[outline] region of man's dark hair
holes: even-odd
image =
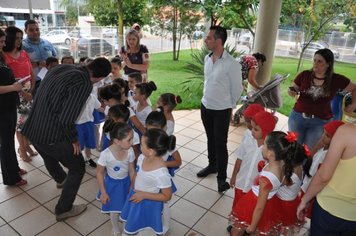
[[[48,57],[46,60],[46,64],[47,68],[51,63],[58,63],[59,62],[57,58],[53,57]]]
[[[106,77],[111,71],[111,64],[108,59],[102,58],[97,58],[95,59],[87,65],[88,69],[91,71],[92,75],[92,77],[98,78],[101,77]]]
[[[39,24],[35,21],[36,20],[30,19],[26,21],[25,24],[25,30],[27,30],[28,25],[31,24]]]
[[[222,43],[222,45],[224,45],[227,39],[227,33],[226,29],[220,26],[212,26],[211,25],[210,30],[214,30],[215,31],[214,36],[215,40],[217,39],[221,39]]]

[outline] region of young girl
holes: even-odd
[[[262,146],[267,135],[275,129],[276,120],[272,114],[268,112],[266,112],[262,106],[253,106],[256,104],[252,104],[245,110],[244,115],[248,117],[251,122],[251,131],[248,129],[245,134],[244,138],[238,149],[236,150],[235,154],[237,158],[235,164],[231,179],[230,180],[230,186],[235,188],[235,195],[232,208],[233,210],[237,205],[239,199],[251,190],[254,180],[258,174],[258,162],[263,160],[262,153]],[[262,110],[254,115],[253,113],[260,110]],[[228,227],[228,231],[230,231],[232,227]],[[252,117],[250,118],[250,114]]]
[[[132,128],[128,124],[122,123],[116,123],[110,132],[110,137],[112,141],[110,147],[101,152],[98,162],[97,169],[97,179],[100,191],[98,197],[102,203],[102,213],[110,213],[110,217],[113,229],[113,234],[116,236],[120,235],[119,228],[119,215],[123,208],[131,184],[134,180],[135,170],[134,162],[135,158],[133,151],[131,148],[132,144],[133,134]]]
[[[322,136],[317,146],[319,146],[318,150],[314,155],[312,159],[312,163],[309,171],[309,175],[305,175],[302,183],[300,197],[303,197],[306,192],[313,177],[323,162],[330,145],[331,141],[332,138],[338,128],[342,125],[344,125],[344,122],[340,121],[332,121],[324,125],[324,131]],[[311,218],[311,214],[314,201],[311,201],[308,208],[304,211],[305,218],[306,217]]]
[[[171,152],[166,152],[168,153],[162,157],[165,162],[169,172],[172,178],[172,193],[176,193],[177,189],[173,181],[173,178],[175,174],[175,172],[180,166],[182,162],[180,154],[178,150],[175,149]],[[146,120],[146,128],[148,129],[157,128],[163,130],[167,129],[166,128],[167,122],[162,107],[158,107],[157,111],[152,111],[148,116]],[[164,203],[163,214],[162,212],[163,222],[163,234],[167,233],[170,227],[170,207],[171,203],[168,201]]]
[[[130,103],[130,107],[133,108],[136,103],[136,102],[133,97],[134,96],[134,92],[136,85],[142,83],[142,77],[141,73],[137,72],[133,72],[128,75],[128,85],[129,89],[128,96],[128,100]]]
[[[266,138],[262,150],[263,157],[268,163],[260,173],[250,191],[239,200],[230,217],[230,220],[233,227],[231,233],[233,236],[245,233],[249,234],[257,232],[259,234],[267,234],[272,233],[280,222],[280,213],[278,207],[278,201],[276,196],[275,196],[284,178],[290,183],[293,170],[292,160],[294,157],[294,150],[295,142],[288,141],[291,135],[278,131],[272,131]]]
[[[174,132],[174,118],[172,112],[177,105],[178,104],[182,102],[181,98],[179,95],[175,95],[171,93],[163,93],[165,94],[161,94],[157,101],[157,107],[163,107],[164,114],[166,118],[167,122],[166,131],[168,135],[172,135]]]
[[[145,229],[151,229],[157,234],[163,234],[162,219],[163,202],[169,201],[172,195],[171,184],[171,178],[166,167],[166,165],[162,158],[167,152],[175,148],[175,136],[168,136],[163,130],[157,129],[149,129],[142,135],[141,144],[142,155],[139,156],[136,169],[137,173],[134,188],[129,194],[120,218],[125,222],[124,231],[129,234],[135,234]]]
[[[123,75],[121,74],[122,66],[122,61],[120,57],[118,56],[116,56],[111,59],[111,64],[112,70],[110,75],[109,76],[112,82],[115,79],[119,78],[123,78]]]
[[[282,214],[281,220],[282,226],[280,231],[285,234],[286,233],[298,233],[300,228],[305,222],[298,222],[297,215],[297,208],[300,202],[300,197],[297,196],[300,190],[303,176],[303,174],[309,175],[309,171],[311,162],[306,158],[311,157],[310,149],[304,144],[304,145],[297,143],[297,137],[292,137],[292,135],[289,141],[295,145],[294,151],[294,155],[291,162],[294,167],[290,182],[286,179],[282,182],[282,186],[278,189],[277,195],[279,202],[279,210]]]
[[[152,93],[152,92],[156,90],[157,88],[154,82],[152,81],[151,81],[147,83],[136,84],[135,93],[133,99],[137,102],[134,107],[134,111],[141,124],[145,124],[147,116],[152,110],[152,109],[147,100]]]

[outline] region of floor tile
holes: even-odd
[[[37,169],[34,170],[29,172],[24,176],[24,179],[26,179],[28,183],[28,184],[21,186],[20,188],[24,190],[28,190],[33,188],[51,179],[50,178],[50,177],[41,171]]]
[[[180,147],[182,148],[178,148],[180,149],[178,150],[181,156],[182,160],[187,161],[185,162],[190,162],[194,159],[199,155],[200,155],[200,152],[195,151],[184,147]]]
[[[57,222],[57,223],[53,225],[47,229],[43,231],[39,234],[36,236],[62,236],[60,235],[69,236],[79,236],[81,235],[65,223],[63,222]]]
[[[99,209],[98,209],[92,205],[88,204],[86,211],[84,211],[81,215],[67,219],[66,222],[68,224],[82,234],[86,235],[93,231],[98,227],[104,223],[109,220],[109,216],[106,214],[102,214]]]
[[[90,202],[96,199],[97,194],[99,189],[98,188],[97,180],[94,178],[91,179],[85,182],[81,185],[79,189],[78,194],[79,195],[83,198]]]
[[[197,183],[201,181],[202,179],[197,177],[196,175],[202,168],[199,167],[195,165],[189,163],[182,168],[180,168],[176,174],[176,175],[180,176],[189,180]]]
[[[186,118],[180,118],[178,119],[177,120],[176,118],[175,123],[185,127],[188,127],[192,125],[198,121],[191,120]]]
[[[181,196],[183,196],[189,191],[197,184],[189,180],[176,175],[174,178],[174,182],[177,188],[177,190],[176,195]]]
[[[57,222],[53,214],[43,207],[39,207],[22,216],[11,222],[10,221],[10,225],[14,228],[23,236],[30,236],[35,235],[40,232],[44,230]]]
[[[200,135],[197,137],[196,136],[196,140],[197,140],[207,143],[207,137],[205,133],[204,131],[204,133]]]
[[[39,203],[32,199],[28,194],[24,193],[21,194],[16,196],[0,204],[0,215],[4,220],[8,222],[30,211],[39,206]]]
[[[206,155],[202,154],[201,154],[193,160],[192,159],[191,163],[199,167],[204,168],[208,166],[209,162],[208,157]]]
[[[174,220],[171,220],[171,225],[170,231],[165,235],[168,236],[182,236],[186,234],[189,230],[189,228],[182,224]]]
[[[106,222],[102,225],[89,234],[88,236],[101,236],[108,235],[106,236],[112,235],[112,225],[109,219],[107,222]],[[121,229],[122,231],[122,228]]]
[[[202,133],[203,135],[203,132],[195,129],[193,129],[189,127],[188,127],[184,129],[180,131],[179,130],[179,134],[192,138],[195,138],[201,135]]]
[[[35,157],[34,157],[30,163],[32,165],[37,168],[43,166],[44,164],[43,158],[39,155]]]
[[[173,219],[185,225],[186,226],[191,227],[204,215],[207,210],[203,208],[184,199],[181,199],[175,203],[171,208],[171,212],[172,218]]]
[[[216,235],[223,236],[227,235],[225,236],[231,235],[227,232],[226,227],[228,222],[227,219],[220,216],[216,214],[211,212],[207,212],[199,221],[193,228],[193,229],[202,234],[206,236],[218,236]]]
[[[0,227],[0,235],[7,236],[18,236],[21,234],[19,234],[12,228],[8,225],[4,225]]]
[[[192,138],[182,135],[178,133],[177,133],[175,134],[174,134],[176,138],[176,144],[180,146],[182,146],[189,142],[193,140]]]
[[[45,208],[54,214],[55,210],[55,207],[59,199],[59,197],[57,197],[53,199],[48,202],[47,202],[44,204],[43,205]],[[84,200],[84,199],[77,195],[75,200],[73,204],[75,205],[80,204],[88,204],[88,201]]]
[[[51,180],[44,183],[40,185],[35,187],[28,191],[28,192],[34,199],[42,204],[51,200],[56,197],[58,197],[61,193],[62,189],[58,189],[56,186],[56,182],[52,179]]]
[[[203,235],[193,230],[191,230],[184,236],[203,236]]]
[[[233,200],[234,199],[228,196],[224,195],[214,204],[214,205],[210,210],[210,211],[220,215],[221,216],[227,218],[231,211]]]
[[[195,151],[200,153],[204,152],[207,148],[207,146],[206,142],[204,142],[197,140],[192,140],[192,141],[187,143],[184,147]]]
[[[0,217],[0,227],[4,225],[5,224],[7,223]]]
[[[198,205],[207,209],[210,209],[217,201],[221,196],[220,194],[215,191],[209,189],[200,185],[197,185],[186,194],[183,198],[192,202]]]
[[[0,187],[0,203],[9,199],[13,197],[22,193],[24,192],[18,187],[14,186],[8,186],[1,184]]]

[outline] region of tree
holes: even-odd
[[[65,7],[66,9],[66,13],[65,17],[66,21],[66,25],[73,26],[75,26],[78,22],[78,16],[81,15],[87,15],[89,12],[87,6],[86,0],[61,0],[60,5],[61,7]]]
[[[148,23],[150,18],[150,12],[147,7],[147,0],[88,0],[90,12],[93,14],[98,25],[107,26],[117,26],[119,39],[119,45],[124,45],[124,26],[130,26],[134,23],[138,23],[142,25]]]
[[[162,36],[166,34],[172,33],[173,47],[173,60],[178,60],[179,58],[180,44],[181,40],[184,35],[190,37],[196,29],[196,26],[202,16],[200,12],[198,12],[198,5],[195,1],[177,0],[171,0],[167,1],[161,0],[153,0],[153,15],[155,16],[152,21],[152,27],[156,33]]]
[[[300,37],[300,41],[302,41],[305,43],[301,43],[301,51],[297,68],[297,72],[300,69],[304,51],[306,50],[310,43],[310,42],[318,40],[329,28],[332,22],[336,17],[340,17],[343,14],[349,12],[353,4],[352,5],[353,0],[284,0],[282,7],[282,22],[294,22],[303,33],[304,37]]]

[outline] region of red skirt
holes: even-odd
[[[253,214],[257,201],[257,196],[250,190],[248,193],[241,197],[241,198],[233,209],[232,211],[233,223],[236,228],[242,228],[247,226],[251,224]],[[275,196],[268,200],[264,209],[263,214],[257,226],[257,231],[261,234],[272,232],[276,232],[278,230],[278,226],[281,224],[279,206],[279,202],[276,196]]]
[[[310,219],[311,219],[312,212],[313,206],[315,199],[314,197],[313,199],[311,199],[308,206],[304,211],[304,216]],[[302,191],[300,191],[300,200],[304,195],[305,193]]]
[[[245,195],[247,193],[245,193],[241,190],[237,188],[235,188],[235,193],[232,207],[233,210],[236,206],[238,202],[241,198],[241,197]]]
[[[297,215],[297,209],[299,205],[301,198],[299,197],[295,197],[297,198],[291,201],[286,201],[278,199],[280,207],[281,217],[281,221],[284,227],[285,226],[295,226],[298,220]]]

